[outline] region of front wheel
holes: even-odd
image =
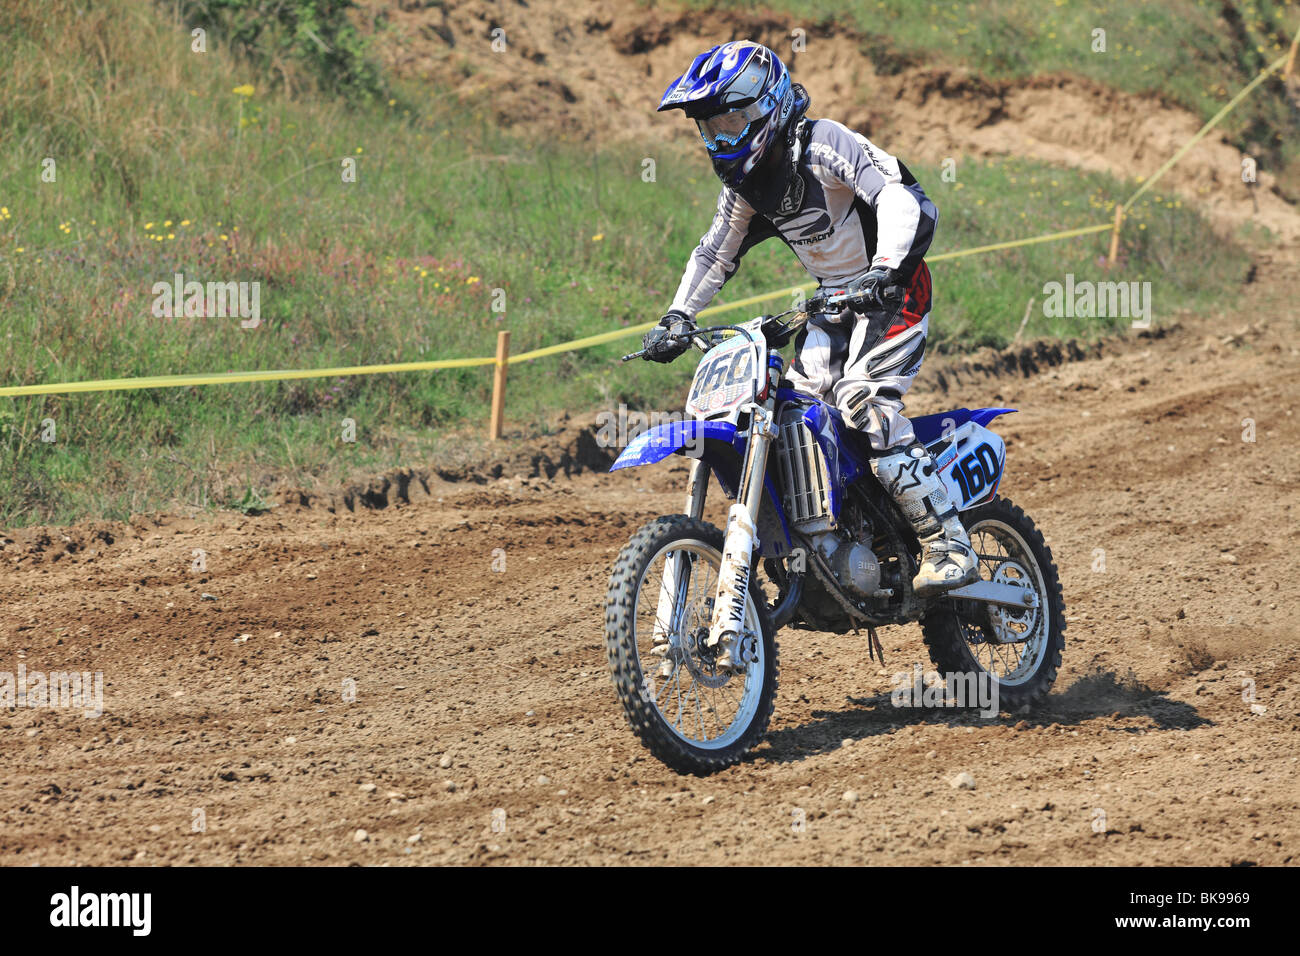
[[[677,772],[705,775],[733,765],[763,737],[773,711],[778,678],[778,654],[773,625],[760,588],[751,573],[738,658],[746,663],[743,672],[716,668],[716,650],[705,646],[717,590],[724,533],[709,523],[680,514],[657,518],[639,530],[619,554],[612,573],[606,605],[605,630],[611,675],[630,727],[649,751]]]
[[[972,674],[979,680],[991,680],[997,693],[997,708],[1006,712],[1037,703],[1049,692],[1060,667],[1066,626],[1061,586],[1049,547],[1029,516],[1007,499],[998,497],[961,515],[976,554],[981,578],[1033,590],[1039,600],[1036,608],[1014,608],[965,599],[938,599],[921,621],[924,639],[936,669],[947,674]]]

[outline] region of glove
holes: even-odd
[[[788,344],[798,330],[790,327],[785,323],[771,316],[765,316],[762,328],[768,346],[772,349],[779,349]]]
[[[646,333],[642,343],[646,359],[662,363],[670,363],[687,351],[690,346],[690,340],[685,338],[673,338],[698,328],[694,322],[682,312],[672,309],[660,319],[659,324]]]
[[[898,271],[884,266],[875,266],[867,272],[851,281],[848,285],[849,298],[846,303],[853,312],[860,314],[881,310],[891,313],[895,312],[902,303],[906,292],[906,288]]]

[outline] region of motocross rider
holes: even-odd
[[[689,349],[689,340],[676,337],[695,328],[694,317],[732,276],[744,252],[760,241],[779,235],[819,285],[818,295],[848,290],[850,308],[813,315],[796,340],[797,356],[787,372],[791,386],[835,404],[847,424],[865,434],[871,447],[873,472],[911,522],[924,551],[914,586],[919,595],[971,584],[979,577],[971,543],[930,457],[904,415],[902,398],[919,370],[925,348],[931,300],[931,276],[923,259],[934,233],[938,212],[904,164],[860,134],[831,119],[805,119],[810,98],[771,49],[747,40],[717,45],[696,57],[687,71],[668,87],[657,110],[682,109],[697,125],[722,186],[713,223],[690,257],[671,307],[644,339],[647,359],[669,363]]]

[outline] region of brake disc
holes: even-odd
[[[706,687],[717,688],[725,685],[733,676],[731,671],[719,671],[716,667],[716,659],[720,651],[720,647],[708,647],[706,643],[709,631],[708,627],[702,626],[686,634],[683,639],[683,661],[696,682]],[[748,639],[748,634],[738,642],[743,648],[743,642]],[[748,664],[748,658],[741,654],[740,659]]]
[[[1041,599],[1039,607],[1014,607],[998,604],[987,604],[988,622],[993,637],[999,644],[1023,642],[1033,635],[1037,628],[1042,604]],[[1001,562],[991,580],[995,583],[1032,590],[1032,578],[1027,569],[1018,561],[1008,558]]]

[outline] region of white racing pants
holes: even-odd
[[[832,403],[841,411],[847,424],[865,433],[876,452],[909,445],[915,438],[911,424],[903,414],[903,397],[920,369],[927,338],[931,296],[931,281],[928,269],[923,262],[918,267],[906,295],[900,315],[878,343],[864,351],[868,320],[847,310],[837,315],[816,315],[796,340],[797,354],[786,375],[794,388]]]

